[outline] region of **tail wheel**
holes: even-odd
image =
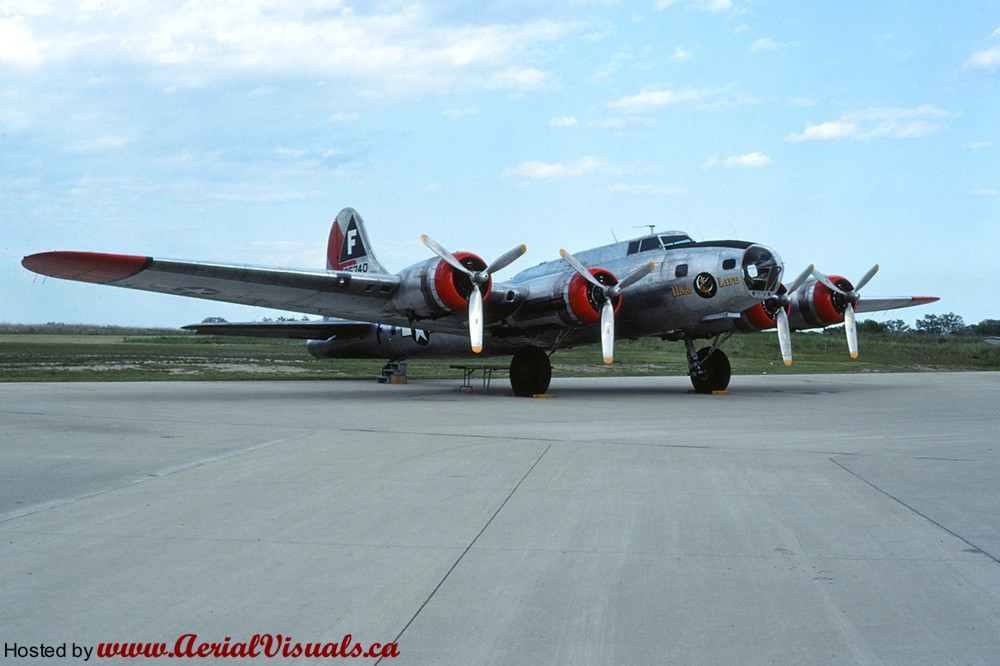
[[[696,393],[711,393],[715,391],[722,391],[727,388],[731,377],[731,367],[728,356],[717,348],[713,353],[708,346],[698,351],[699,368],[693,369],[690,377]]]
[[[511,360],[509,373],[511,386],[515,395],[525,397],[545,393],[549,386],[551,378],[551,364],[548,357],[544,351],[536,347],[529,346],[521,349],[516,352]]]

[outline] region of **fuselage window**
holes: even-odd
[[[688,264],[678,264],[675,269],[675,278],[681,278],[687,276],[688,272]]]
[[[634,240],[629,243],[627,253],[629,255],[635,254],[641,250],[639,250],[640,244],[640,240]]]
[[[731,258],[724,260],[723,265],[722,264],[724,270],[733,270],[736,266],[736,259]]]

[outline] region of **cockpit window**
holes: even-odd
[[[661,249],[661,244],[659,238],[654,236],[642,239],[640,246],[640,252],[642,252]]]
[[[783,267],[779,257],[772,251],[762,246],[754,245],[746,250],[743,257],[742,267],[746,286],[751,295],[762,298],[768,298],[777,292]]]
[[[659,237],[664,247],[668,247],[681,244],[692,243],[693,241],[689,236],[681,234],[682,235],[664,235]]]
[[[673,234],[648,236],[644,238],[635,240],[629,242],[627,250],[627,255],[632,255],[637,253],[665,249],[695,242],[690,237],[682,233],[675,233]]]

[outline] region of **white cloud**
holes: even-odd
[[[76,142],[71,146],[75,151],[82,152],[93,152],[117,150],[123,148],[128,142],[127,138],[120,136],[112,136],[108,135],[99,137],[94,139],[82,140]]]
[[[968,150],[979,150],[989,148],[993,146],[993,142],[989,140],[979,141],[967,143],[962,145],[961,148]]]
[[[669,59],[674,62],[684,62],[692,58],[692,53],[683,47],[677,46]]]
[[[689,89],[679,92],[668,90],[651,90],[620,98],[606,104],[610,108],[617,109],[627,113],[637,113],[676,104],[689,103],[703,101],[715,93],[707,89]]]
[[[0,20],[0,62],[23,66],[36,66],[42,62],[44,46],[35,36],[31,30],[22,21],[15,19]]]
[[[596,157],[586,156],[576,162],[568,164],[548,163],[537,161],[528,161],[506,171],[504,177],[511,177],[523,180],[561,180],[577,178],[599,172],[604,173],[616,172],[617,170],[607,165]]]
[[[530,19],[519,23],[444,24],[431,8],[416,3],[355,9],[337,0],[316,0],[297,3],[254,2],[162,3],[151,0],[134,0],[123,5],[92,3],[41,16],[16,6],[6,16],[0,11],[0,61],[34,65],[50,62],[106,61],[139,63],[166,71],[178,80],[203,82],[226,72],[265,71],[274,76],[331,76],[359,82],[370,95],[406,94],[413,90],[466,89],[536,89],[548,82],[549,73],[524,64],[547,42],[559,39],[572,30],[572,23]]]
[[[981,69],[991,71],[995,71],[1000,68],[1000,47],[995,47],[975,52],[971,55],[965,64],[966,67],[972,69]]]
[[[710,158],[702,167],[705,170],[709,170],[715,166],[719,165],[729,168],[736,168],[740,167],[749,168],[756,168],[770,165],[775,162],[771,157],[759,152],[755,152],[721,159],[714,157]]]
[[[730,9],[734,6],[732,0],[657,0],[657,7],[660,9],[665,9],[675,5],[689,5],[701,11],[707,11],[715,13],[725,11]]]
[[[354,124],[360,121],[360,115],[355,112],[335,112],[328,117],[328,119],[331,123],[339,125],[345,125]]]
[[[807,124],[806,129],[799,133],[788,135],[785,141],[794,142],[799,142],[819,140],[830,140],[851,137],[857,133],[858,129],[856,124],[840,121],[824,122],[817,125],[811,124]]]
[[[590,78],[591,81],[596,82],[605,80],[616,76],[625,63],[632,61],[634,58],[631,54],[623,52],[618,52],[612,57],[610,61],[599,67]]]
[[[770,51],[777,50],[782,47],[772,38],[763,38],[755,41],[749,47],[750,52],[753,53],[764,51]]]
[[[789,104],[794,107],[802,107],[804,108],[817,106],[817,102],[812,99],[799,97],[789,100]]]
[[[554,118],[549,121],[549,127],[574,127],[577,123],[577,119],[573,116],[566,116],[568,117]]]
[[[511,67],[502,71],[495,72],[486,78],[485,88],[492,89],[537,90],[543,88],[549,78],[549,74],[541,70],[530,68]]]
[[[1000,190],[993,188],[988,189],[980,189],[971,191],[969,195],[980,197],[995,197],[1000,196]]]
[[[955,114],[926,104],[912,108],[876,107],[851,112],[834,121],[830,121],[818,124],[807,124],[804,131],[786,136],[787,142],[824,141],[840,139],[869,140],[883,138],[908,139],[925,137],[940,131],[946,127],[932,120],[949,118]]]

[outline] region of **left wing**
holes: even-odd
[[[387,274],[276,268],[160,259],[142,256],[58,251],[30,255],[21,260],[24,267],[39,274],[64,279],[170,294],[328,316],[332,314],[356,319],[375,320],[397,319],[383,312],[400,286],[400,276]]]

